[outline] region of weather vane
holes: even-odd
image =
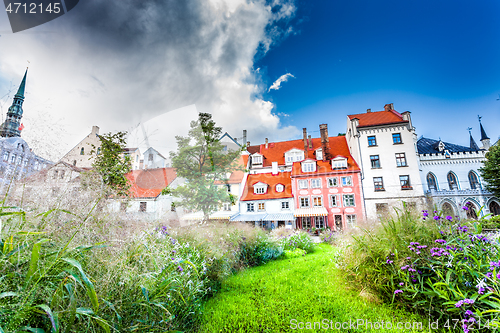
[[[478,119],[481,124],[481,119],[482,117],[478,115]]]
[[[472,128],[470,127],[468,127],[469,134],[471,134],[471,132]]]

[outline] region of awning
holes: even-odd
[[[258,221],[263,220],[266,216],[268,214],[264,213],[256,213],[254,214],[238,214],[234,216],[232,216],[230,220],[233,221]]]
[[[214,213],[209,216],[209,219],[224,220],[228,220],[232,217],[231,216],[235,214],[235,212],[229,211],[220,211]],[[184,221],[189,220],[202,220],[204,216],[202,212],[194,212],[196,213],[191,213],[183,215],[180,219]]]
[[[213,213],[209,217],[210,219],[225,220],[229,220],[235,213],[236,212],[228,211],[221,211]]]
[[[294,212],[294,216],[297,217],[316,216],[325,216],[329,215],[325,207],[315,207],[313,208],[304,208],[296,209]]]
[[[292,213],[277,213],[275,214],[267,214],[267,216],[262,220],[271,221],[291,221],[295,220],[294,214]]]

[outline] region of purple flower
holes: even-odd
[[[427,211],[423,211],[423,216],[426,217],[429,215]]]
[[[180,266],[178,266],[178,268],[179,272],[183,272],[183,268]]]
[[[483,293],[484,295],[485,288],[481,287],[479,287],[478,290],[478,294],[482,295]]]
[[[411,260],[411,257],[406,257],[407,260]]]
[[[395,294],[397,295],[399,293],[403,293],[403,291],[398,289],[399,290],[395,290],[394,293]]]
[[[404,282],[400,282],[399,285],[400,286],[404,286]]]
[[[467,211],[469,208],[467,206],[463,206],[462,209]]]
[[[446,219],[450,221],[453,219],[451,216],[446,216]]]
[[[434,220],[438,220],[442,217],[438,216],[434,216],[433,218]]]
[[[490,272],[486,273],[485,275],[487,278],[491,278],[492,277],[492,273]]]
[[[392,260],[388,259],[386,261],[387,264],[391,264],[394,262]]]
[[[462,300],[458,301],[455,305],[455,307],[459,308],[465,303],[463,302],[465,301]]]
[[[465,316],[473,316],[473,312],[470,310],[468,310],[464,312]]]
[[[437,243],[445,244],[446,242],[446,241],[442,239],[438,239],[434,241]]]
[[[410,245],[412,246],[419,245],[419,243],[417,242],[411,242]]]
[[[500,279],[500,273],[499,273],[496,275],[497,279]]]

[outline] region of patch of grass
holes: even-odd
[[[373,322],[421,322],[425,331],[429,322],[423,317],[406,313],[389,305],[376,303],[370,299],[369,295],[364,295],[348,287],[335,263],[337,250],[328,244],[317,245],[315,253],[304,256],[270,262],[265,265],[243,271],[229,278],[222,283],[221,292],[204,304],[202,325],[199,332],[291,332],[291,320],[299,322],[321,322],[324,318],[334,323],[361,320]],[[353,329],[353,326],[342,331],[357,332],[371,332],[371,328],[363,325]],[[300,330],[306,332],[325,331],[317,328]],[[374,332],[386,331],[373,328]],[[413,330],[403,330],[408,333]]]

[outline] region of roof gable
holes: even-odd
[[[403,116],[398,112],[394,110],[387,111],[380,111],[363,113],[359,114],[349,115],[348,116],[350,120],[357,119],[360,121],[358,127],[366,127],[386,125],[395,124],[408,123],[408,121],[403,119]]]
[[[174,168],[159,168],[155,169],[134,170],[126,174],[126,176],[131,185],[131,193],[134,198],[147,198],[156,197],[161,194],[162,190],[173,182],[177,176]]]

